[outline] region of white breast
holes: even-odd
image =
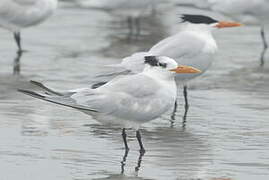
[[[193,53],[196,54],[192,56],[188,56],[180,58],[180,62],[185,65],[188,65],[197,68],[202,71],[202,73],[188,74],[181,74],[176,76],[176,82],[180,82],[179,83],[190,80],[202,74],[207,71],[207,70],[211,65],[214,59],[215,55],[217,51],[218,50],[217,45],[212,35],[208,33],[195,33],[195,35],[199,41],[205,42],[203,44],[203,46],[199,52]]]

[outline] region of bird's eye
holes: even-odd
[[[167,66],[167,64],[165,63],[160,63],[159,61],[158,65],[164,68],[168,67]]]

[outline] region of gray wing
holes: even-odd
[[[127,98],[141,98],[146,97],[152,95],[159,90],[160,86],[156,81],[149,77],[145,76],[141,74],[135,74],[137,75],[123,76],[119,77],[112,80],[100,87],[96,89],[92,90],[86,89],[80,90],[75,93],[70,97],[74,99],[79,103],[77,104],[81,104],[93,107],[94,105],[92,102],[92,100],[98,99],[99,102],[95,102],[98,104],[104,104],[103,100],[104,101],[112,101],[108,104],[113,104],[113,99],[119,98],[118,99],[126,97]]]
[[[192,33],[188,32],[181,32],[173,36],[167,38],[163,40],[154,46],[149,50],[149,53],[156,55],[158,55],[167,56],[176,60],[179,64],[183,63],[184,65],[188,65],[188,62],[185,61],[189,60],[197,56],[201,53],[205,46],[205,41],[204,41],[196,35]]]
[[[104,85],[96,89],[92,90],[86,89],[76,93],[70,97],[76,101],[76,103],[90,108],[102,113],[109,115],[113,115],[114,117],[125,118],[141,119],[146,118],[141,116],[144,111],[144,116],[148,116],[151,118],[157,114],[159,114],[158,109],[164,109],[162,108],[157,108],[153,109],[155,107],[165,106],[165,103],[162,102],[163,100],[161,96],[157,96],[160,89],[160,85],[152,79],[140,74],[119,78],[115,80],[111,81]],[[147,112],[149,109],[152,109],[151,111]]]

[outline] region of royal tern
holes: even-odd
[[[269,1],[267,0],[247,0],[249,1],[243,0],[200,0],[188,1],[188,3],[187,3],[183,0],[178,0],[178,5],[188,5],[203,9],[208,9],[212,11],[216,12],[237,20],[247,25],[259,25],[260,27],[260,33],[263,45],[263,48],[260,57],[260,65],[263,66],[265,62],[265,55],[268,48],[268,44],[266,40],[265,33],[265,23],[268,23],[269,7]]]
[[[142,52],[136,53],[128,57],[124,58],[120,64],[112,65],[110,66],[115,67],[119,67],[124,69],[132,73],[140,73],[143,69],[143,62],[144,56],[154,55],[155,56],[166,56],[175,59],[178,63],[182,62],[182,64],[187,65],[197,68],[203,72],[196,74],[187,74],[176,76],[177,85],[184,85],[185,111],[183,121],[185,123],[188,110],[189,106],[187,96],[187,81],[188,81],[200,75],[206,71],[210,66],[218,49],[215,41],[212,35],[212,30],[220,28],[241,26],[241,24],[234,22],[222,21],[218,21],[210,17],[202,15],[197,15],[183,14],[182,17],[182,29],[180,32],[161,41],[155,45],[147,52]],[[177,102],[175,102],[174,111],[171,117],[173,121],[177,105]],[[104,74],[103,76],[109,77],[110,74],[118,74],[109,72],[109,74]]]
[[[96,89],[86,88],[62,92],[49,89],[42,84],[37,82],[32,82],[36,85],[40,87],[44,90],[44,93],[40,94],[33,91],[25,90],[18,90],[21,92],[39,99],[66,106],[74,108],[92,116],[97,120],[103,123],[122,125],[122,135],[126,151],[129,149],[126,138],[127,137],[125,128],[132,128],[136,129],[136,136],[139,143],[141,152],[145,151],[141,140],[141,136],[139,129],[140,124],[144,123],[157,118],[172,107],[176,99],[176,84],[174,78],[176,73],[180,74],[185,73],[199,73],[199,70],[189,66],[179,66],[173,59],[166,57],[147,56],[144,61],[145,67],[143,72],[134,75],[119,77]]]
[[[17,44],[18,48],[18,52],[22,52],[21,42],[20,29],[25,28],[39,24],[45,20],[50,16],[51,16],[54,11],[57,7],[58,0],[1,0],[0,3],[0,26],[13,32],[15,40]]]
[[[263,49],[261,53],[260,60],[260,65],[263,66],[264,64],[265,53],[266,53],[268,46],[265,35],[264,26],[264,22],[269,22],[268,20],[269,12],[269,1],[267,0],[247,0],[249,1],[243,0],[208,0],[208,5],[211,10],[221,13],[232,18],[237,19],[244,23],[245,24],[249,25],[254,24],[258,24],[261,26],[260,31],[261,36],[263,44]]]

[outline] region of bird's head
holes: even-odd
[[[165,56],[145,56],[145,67],[144,71],[149,72],[170,76],[174,76],[176,74],[197,73],[201,73],[201,71],[195,68],[190,66],[180,65],[173,59]]]
[[[237,22],[223,21],[219,21],[207,16],[203,15],[196,15],[186,14],[182,14],[181,18],[183,23],[184,22],[194,25],[202,27],[205,27],[210,29],[221,28],[236,27],[241,26],[243,25]]]

